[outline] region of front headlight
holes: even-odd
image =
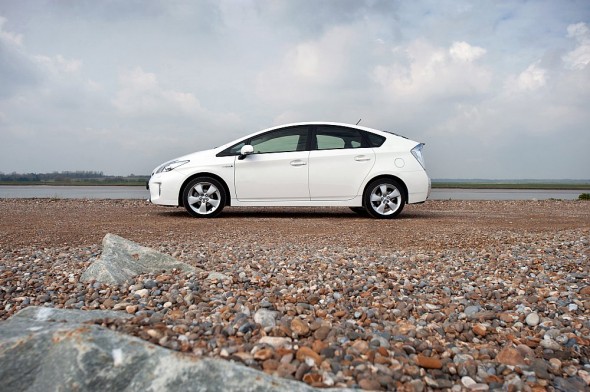
[[[155,170],[155,174],[163,172],[168,172],[173,170],[191,161],[187,160],[173,160],[162,165]]]
[[[422,150],[425,144],[424,143],[420,143],[415,147],[411,150],[412,155],[413,155],[424,169],[426,169],[425,166],[425,161],[423,155]]]

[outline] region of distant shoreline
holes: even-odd
[[[501,189],[544,190],[571,190],[590,191],[590,183],[561,182],[557,183],[545,182],[541,182],[537,183],[533,182],[516,183],[502,182],[458,182],[436,181],[432,181],[432,188],[439,189]],[[11,181],[0,181],[0,186],[111,186],[115,187],[120,186],[130,186],[145,187],[146,183],[143,181],[124,182],[126,181],[73,181],[69,182],[51,181],[33,181],[29,182]]]
[[[490,183],[468,182],[436,182],[432,181],[432,188],[442,189],[440,188],[451,189],[511,189],[534,190],[590,190],[590,183],[531,183]]]

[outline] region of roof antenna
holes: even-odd
[[[361,122],[362,118],[361,119],[360,118],[356,124],[357,125]]]

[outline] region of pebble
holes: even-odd
[[[528,314],[525,320],[526,324],[533,327],[538,325],[540,321],[540,318],[538,314],[534,312]]]
[[[352,241],[355,230],[342,231],[337,242],[331,235],[308,237],[306,232],[293,233],[294,238],[277,237],[272,230],[237,235],[220,232],[214,241],[200,242],[187,232],[164,238],[147,236],[142,245],[154,247],[202,269],[195,273],[171,272],[139,275],[120,287],[78,281],[92,257],[100,256],[100,243],[86,246],[54,245],[0,245],[0,319],[6,319],[27,305],[87,309],[111,309],[135,315],[127,323],[103,319],[104,326],[177,350],[240,361],[247,366],[283,377],[294,378],[315,386],[383,390],[421,391],[435,389],[480,391],[495,390],[584,390],[589,388],[590,308],[589,230],[585,228],[534,229],[517,226],[473,229],[469,222],[443,228],[429,227],[429,239],[416,238],[409,246],[384,245],[376,237],[364,236],[362,241]],[[425,205],[437,214],[500,214],[532,205],[522,202],[489,203],[448,201]],[[560,204],[538,201],[533,210],[551,215],[557,208],[573,219],[588,219],[587,209],[575,204]],[[425,224],[419,213],[415,219],[378,222],[384,230]],[[333,223],[341,224],[339,211]],[[224,226],[223,218],[213,223]],[[309,228],[318,222],[310,219]],[[260,219],[275,219],[264,215]]]

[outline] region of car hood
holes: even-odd
[[[216,151],[215,149],[211,149],[209,150],[200,151],[192,153],[176,158],[176,160],[190,160],[191,164],[195,162],[205,158],[209,158],[216,155]]]

